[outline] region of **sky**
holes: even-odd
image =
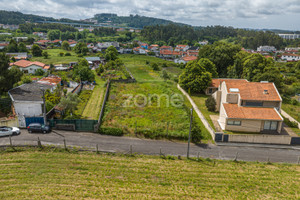
[[[131,14],[136,14],[144,16],[160,18],[188,24],[196,26],[209,26],[214,25],[231,26],[237,28],[272,29],[295,30],[300,31],[300,0],[147,0],[58,0],[0,0],[0,10],[19,11],[26,14],[33,14],[58,18],[83,19],[90,18],[99,13],[114,13],[120,16],[127,16]]]

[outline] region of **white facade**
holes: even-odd
[[[15,101],[13,102],[15,110],[15,111],[17,115],[30,116],[41,116],[43,112],[42,113],[42,109],[43,101]]]
[[[281,38],[286,39],[295,39],[300,38],[300,34],[278,34]]]
[[[299,61],[300,59],[300,55],[294,54],[282,54],[281,58],[282,60],[291,61]]]
[[[27,67],[19,67],[19,69],[25,73],[33,74],[35,73],[37,69],[41,69],[46,72],[47,70],[46,71],[43,67],[33,64]]]
[[[267,52],[276,51],[276,48],[273,46],[261,46],[257,48],[257,51],[262,52],[263,51]]]

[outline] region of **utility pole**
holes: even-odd
[[[193,108],[191,108],[191,112],[190,125],[189,131],[188,144],[187,154],[187,158],[189,158],[189,152],[190,146],[191,132],[192,126],[193,112]]]
[[[46,119],[46,112],[45,97],[44,92],[46,91],[44,89],[41,85],[40,88],[42,92],[43,96],[42,95],[43,101],[43,114],[44,124],[45,126],[47,122]]]

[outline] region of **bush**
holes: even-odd
[[[160,69],[157,63],[153,63],[151,66],[153,70],[157,71],[161,70]]]
[[[284,123],[288,126],[292,128],[298,128],[298,124],[295,122],[290,121],[289,119],[284,117]]]
[[[61,52],[60,51],[59,56],[63,57],[65,55],[63,54],[65,53]]]
[[[215,99],[211,96],[210,96],[206,99],[205,104],[206,106],[209,111],[214,112],[215,112],[216,107],[216,103]]]
[[[146,62],[147,65],[150,63],[147,59]]]
[[[124,134],[122,129],[120,128],[119,128],[103,127],[99,129],[99,133],[102,134],[107,135],[118,136],[122,136]]]
[[[38,69],[36,70],[34,75],[39,76],[43,76],[44,75],[44,71],[42,69]]]
[[[67,52],[66,54],[65,52],[65,56],[71,56],[71,53]]]
[[[201,141],[201,139],[203,139],[201,132],[201,130],[194,122],[193,125],[191,132],[191,138],[193,143],[200,143]]]

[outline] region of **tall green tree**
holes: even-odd
[[[228,67],[227,77],[230,78],[240,78],[242,77],[243,69],[243,64],[245,60],[246,57],[250,55],[250,54],[244,51],[239,51],[234,57],[234,64]]]
[[[215,71],[208,68],[211,68],[213,64],[208,60],[206,59],[200,59],[199,61],[195,61],[191,62],[188,63],[183,71],[183,72],[179,77],[179,82],[180,86],[184,88],[186,90],[196,93],[203,93],[206,88],[211,84],[212,77],[212,73],[208,71],[208,69],[213,72],[214,76],[217,73],[212,71]]]
[[[47,37],[51,40],[60,39],[61,32],[58,30],[48,30],[47,35]]]
[[[199,58],[207,58],[215,64],[217,69],[217,73],[219,74],[219,77],[227,77],[227,68],[232,65],[234,64],[234,56],[240,51],[241,47],[237,45],[232,44],[223,42],[216,42],[212,45],[206,45],[202,48],[199,51]]]
[[[4,54],[5,53],[0,53],[0,94],[2,94],[6,92],[13,87],[14,84],[21,80],[21,78],[23,74],[17,67],[12,67],[11,69],[7,69],[9,68],[9,57]]]
[[[33,56],[38,57],[42,56],[42,52],[43,52],[41,48],[36,44],[35,43],[32,47],[32,52]]]
[[[63,41],[61,47],[63,50],[70,50],[70,46],[68,42],[67,41]]]
[[[89,67],[88,63],[86,59],[81,59],[78,64],[78,65],[75,66],[73,72],[73,80],[80,81],[87,81],[91,82],[95,80],[95,75],[91,69]]]
[[[118,59],[118,53],[117,49],[113,46],[111,46],[107,48],[105,52],[105,57],[106,61],[111,61],[111,60],[113,61],[117,59]]]
[[[22,42],[20,42],[18,46],[18,51],[21,52],[28,52],[28,49],[27,49],[25,44]]]
[[[87,45],[85,43],[81,42],[79,42],[79,44],[78,42],[74,48],[75,53],[80,54],[86,55],[86,54],[88,51]]]
[[[10,53],[13,53],[18,52],[18,45],[16,41],[12,39],[11,39],[8,46],[6,47],[6,51]]]

